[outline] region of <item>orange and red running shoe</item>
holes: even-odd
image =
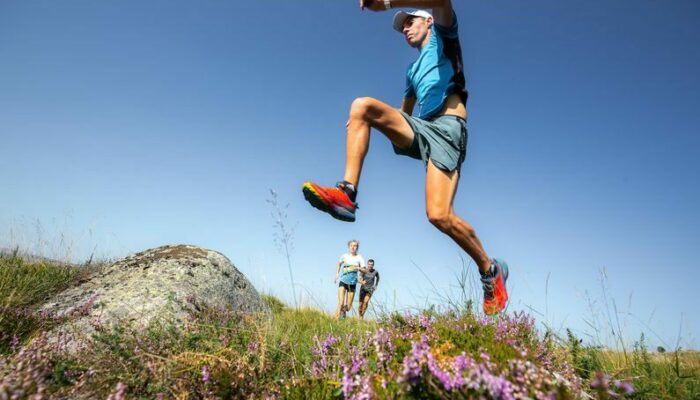
[[[312,182],[308,181],[303,184],[302,189],[305,199],[314,207],[329,214],[333,217],[342,221],[355,222],[355,212],[358,207],[356,203],[352,200],[348,194],[348,190],[345,182],[338,182],[335,187],[326,187],[320,186]]]
[[[508,298],[508,293],[506,287],[506,283],[508,276],[508,266],[505,261],[498,259],[493,259],[490,275],[482,277],[481,280],[484,292],[484,297],[483,306],[484,312],[488,315],[493,315],[502,311],[506,306]]]

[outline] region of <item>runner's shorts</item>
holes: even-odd
[[[356,284],[349,284],[342,281],[340,281],[339,284],[339,288],[342,287],[346,289],[346,291],[354,293],[356,289]]]
[[[360,302],[363,302],[365,297],[368,296],[366,295],[372,296],[374,290],[367,290],[362,286],[361,285],[360,292]]]
[[[430,120],[425,120],[411,116],[402,111],[400,111],[411,127],[414,133],[414,140],[409,148],[403,149],[393,146],[396,154],[408,156],[417,159],[422,159],[426,166],[429,159],[439,169],[450,172],[455,170],[459,171],[465,158],[467,143],[467,134],[466,121],[461,117],[450,115],[442,115]]]

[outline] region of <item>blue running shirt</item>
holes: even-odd
[[[365,267],[365,262],[363,257],[358,254],[354,256],[348,253],[344,253],[340,258],[341,270],[340,281],[346,284],[351,285],[356,285],[357,282],[358,272],[357,270],[351,272],[344,269],[351,267],[355,267],[360,268]]]
[[[465,104],[468,96],[463,69],[461,47],[459,42],[457,18],[453,11],[453,23],[451,27],[442,27],[433,22],[429,42],[421,49],[418,59],[408,66],[404,98],[416,97],[419,108],[418,118],[429,119],[441,110],[447,97],[452,94],[457,93]]]

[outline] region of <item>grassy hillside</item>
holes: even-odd
[[[0,398],[27,398],[39,393],[39,398],[180,399],[221,398],[359,399],[386,398],[494,399],[525,398],[571,399],[581,398],[700,399],[700,357],[697,352],[652,353],[647,350],[643,338],[628,352],[614,352],[582,345],[571,333],[562,338],[535,329],[535,321],[526,314],[510,314],[491,319],[474,313],[469,305],[454,305],[441,309],[435,307],[416,314],[387,313],[375,321],[335,320],[317,309],[291,309],[272,296],[264,296],[274,312],[272,318],[238,315],[228,310],[206,308],[180,329],[166,321],[151,326],[144,332],[132,332],[122,329],[99,329],[92,347],[72,356],[60,352],[60,343],[50,343],[42,333],[61,322],[36,312],[36,307],[54,293],[88,275],[92,269],[63,266],[47,262],[31,263],[14,256],[1,256],[0,267]]]

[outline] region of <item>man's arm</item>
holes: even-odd
[[[389,0],[390,7],[393,8],[403,7],[418,8],[422,9],[431,8],[435,23],[442,26],[451,27],[453,22],[453,9],[451,4],[451,0]],[[373,11],[384,11],[386,8],[384,0],[360,0],[360,5],[362,9],[367,8]]]

